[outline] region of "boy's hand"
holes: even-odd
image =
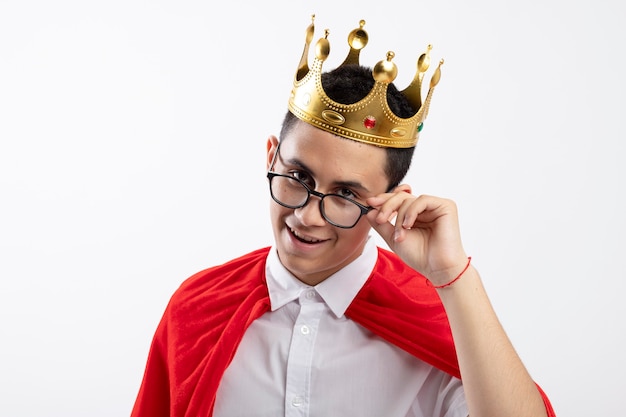
[[[408,265],[425,276],[435,285],[442,285],[453,279],[465,266],[468,260],[461,241],[456,204],[451,200],[425,195],[417,197],[411,194],[409,185],[400,185],[390,192],[367,199],[367,204],[375,208],[367,216],[371,225],[383,238],[394,252]],[[395,224],[391,222],[395,219]]]

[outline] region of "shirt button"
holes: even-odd
[[[300,329],[300,330],[303,335],[308,335],[310,332],[310,328],[306,325],[302,325]]]
[[[306,298],[311,299],[313,299],[315,296],[315,291],[311,290],[306,293]]]
[[[292,400],[292,405],[295,407],[299,407],[303,405],[303,398],[300,396],[295,396]]]

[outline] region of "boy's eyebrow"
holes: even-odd
[[[336,181],[333,183],[337,186],[345,187],[348,188],[358,190],[363,193],[369,193],[370,191],[364,186],[359,182],[355,181]]]
[[[369,189],[359,182],[357,181],[351,181],[347,180],[345,181],[333,181],[333,185],[338,186],[360,190],[361,192],[370,193]],[[285,161],[287,163],[295,166],[306,172],[310,173],[315,178],[315,172],[311,169],[304,163],[300,160],[296,158],[292,158]]]

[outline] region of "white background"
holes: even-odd
[[[626,227],[624,126],[626,13],[618,0],[500,2],[495,0],[418,2],[392,1],[239,1],[223,2],[162,0],[56,1],[0,0],[0,416],[128,416],[140,383],[151,337],[171,293],[190,274],[272,242],[264,166],[265,139],[277,134],[312,12],[317,14],[317,38],[330,28],[331,52],[327,70],[344,60],[347,34],[364,18],[371,40],[361,57],[370,66],[394,49],[399,70],[397,85],[402,88],[412,79],[416,58],[431,42],[433,62],[445,57],[442,74],[408,179],[415,191],[453,198],[459,203],[464,242],[480,271],[501,320],[532,375],[548,393],[559,416],[623,416],[626,265],[624,238]]]

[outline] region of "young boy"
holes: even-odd
[[[153,339],[144,379],[132,413],[134,417],[175,416],[375,416],[554,416],[547,397],[531,379],[497,319],[477,273],[462,246],[455,203],[439,197],[412,195],[410,185],[400,184],[407,171],[440,72],[438,67],[425,100],[421,96],[421,81],[429,63],[428,53],[421,56],[414,86],[400,93],[392,84],[396,72],[392,53],[372,69],[358,65],[359,50],[368,42],[363,22],[349,36],[351,50],[345,62],[332,72],[322,73],[321,67],[330,50],[327,38],[319,39],[312,68],[308,66],[308,50],[313,34],[313,23],[307,30],[307,40],[279,139],[272,135],[267,141],[267,163],[274,245],[196,274],[184,282],[171,299]],[[369,237],[372,228],[385,239],[392,251],[377,248]]]

